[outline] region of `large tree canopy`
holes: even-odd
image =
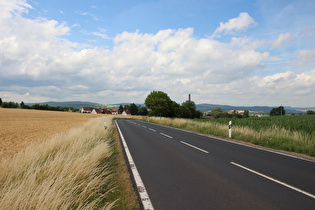
[[[132,114],[130,115],[137,115],[138,113],[138,106],[136,104],[132,103],[131,105],[130,103],[129,109],[130,113]]]
[[[151,109],[151,115],[155,116],[172,117],[174,114],[173,106],[173,102],[166,93],[165,93],[161,91],[152,91],[147,97],[145,100],[145,103],[148,108]]]
[[[270,112],[270,116],[280,116],[285,115],[285,110],[283,106],[279,106],[278,108],[273,108]]]
[[[189,100],[188,100],[181,105],[171,100],[167,94],[161,91],[152,91],[147,97],[145,101],[146,106],[150,109],[151,109],[150,114],[152,116],[174,117],[183,118],[199,118],[203,115],[202,114],[199,110],[196,110],[196,106],[194,102]]]

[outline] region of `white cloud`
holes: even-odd
[[[197,103],[216,103],[242,105],[269,105],[288,102],[292,105],[297,104],[301,101],[307,103],[311,100],[306,94],[314,95],[314,70],[296,74],[290,71],[266,76],[262,76],[261,70],[265,68],[264,62],[270,57],[268,52],[262,52],[258,50],[265,42],[241,37],[233,38],[227,44],[211,38],[195,38],[193,28],[161,30],[154,34],[123,32],[113,38],[113,49],[106,49],[101,47],[77,49],[78,44],[64,38],[71,30],[66,24],[51,20],[37,18],[33,20],[21,17],[20,13],[31,7],[25,5],[21,7],[7,7],[7,13],[13,15],[0,17],[0,87],[1,97],[16,101],[38,102],[49,101],[87,100],[103,103],[134,102],[142,103],[151,90],[161,90],[169,94],[172,99],[180,103],[186,100],[189,92]],[[241,13],[239,17],[222,24],[217,33],[243,30],[250,26],[255,25],[255,21],[246,13]],[[311,51],[299,51],[298,62],[302,64],[313,59],[315,52]],[[105,28],[99,28],[95,35],[107,38]]]
[[[11,101],[15,102],[20,103],[23,101],[25,103],[38,103],[50,101],[54,101],[56,99],[43,96],[36,95],[32,95],[29,93],[21,94],[13,92],[4,91],[0,91],[0,93],[2,101]]]
[[[106,34],[107,30],[103,28],[98,28],[99,32],[93,32],[92,34],[96,36],[101,37],[103,39],[110,39],[108,35]]]
[[[220,34],[224,32],[225,33],[227,34],[236,32],[237,31],[242,31],[252,26],[256,26],[257,24],[253,18],[246,12],[241,12],[237,18],[233,18],[229,20],[230,21],[223,23],[224,22],[220,22],[220,26],[216,29],[212,36],[213,37],[220,36]]]
[[[276,48],[278,48],[282,46],[283,44],[288,42],[292,40],[293,37],[292,37],[291,33],[287,32],[289,33],[281,33],[278,38],[278,39],[274,41],[271,47],[271,49]]]
[[[298,51],[297,60],[293,63],[299,66],[301,66],[307,63],[308,62],[313,62],[314,64],[315,58],[315,49],[313,50],[300,50]]]
[[[12,0],[8,1],[2,0],[0,2],[1,13],[0,14],[0,18],[2,21],[2,18],[9,18],[13,16],[14,15],[18,15],[24,13],[28,13],[28,9],[32,9],[31,5],[27,4],[26,1],[27,0]]]

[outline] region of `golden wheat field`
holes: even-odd
[[[0,108],[0,163],[3,158],[6,158],[12,156],[22,149],[26,148],[31,143],[39,143],[43,141],[52,135],[56,133],[60,133],[68,131],[71,128],[80,126],[92,118],[99,117],[99,115],[77,113],[67,112],[45,111],[36,110],[14,109],[10,109]]]

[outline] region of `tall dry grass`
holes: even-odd
[[[266,147],[304,154],[315,157],[315,140],[312,135],[308,135],[298,131],[292,131],[282,128],[275,126],[271,128],[266,128],[259,131],[245,126],[233,126],[232,131],[232,138],[235,139],[253,143],[254,144]],[[218,136],[224,138],[228,138],[229,133],[228,124],[226,125],[212,121],[201,121],[185,119],[150,117],[146,121],[171,126],[183,129],[211,135]]]
[[[110,164],[109,159],[112,155],[111,134],[113,132],[112,117],[102,117],[93,119],[85,124],[81,127],[72,129],[65,133],[56,134],[46,141],[38,145],[32,144],[24,150],[20,152],[12,158],[2,160],[0,164],[0,209],[109,209],[113,206],[115,202],[106,201],[106,197],[111,191],[113,187],[111,180],[112,174],[109,168]],[[106,121],[108,126],[107,130],[104,129],[104,121]]]

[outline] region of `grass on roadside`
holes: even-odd
[[[117,140],[112,140],[115,134],[111,116],[92,119],[81,127],[72,129],[65,133],[56,134],[46,141],[40,144],[34,144],[21,151],[12,158],[2,160],[0,164],[0,209],[110,209],[114,208],[119,209],[128,209],[122,201],[125,200],[130,203],[133,198],[128,199],[129,195],[125,195],[125,186],[121,183],[117,183],[123,175],[126,180],[121,182],[127,182],[126,171],[118,157],[121,153],[117,144]],[[109,128],[105,131],[103,125],[105,120]]]
[[[248,126],[237,125],[233,124],[232,131],[232,139],[240,140],[253,143],[254,144],[266,147],[275,149],[282,150],[304,154],[315,157],[315,142],[314,133],[308,133],[303,131],[286,129],[285,127],[281,127],[274,123],[271,127],[252,128]],[[187,130],[194,131],[199,133],[208,134],[224,138],[228,138],[228,123],[223,124],[214,120],[201,120],[179,119],[164,118],[154,117],[149,117],[146,121],[171,126]],[[225,119],[227,122],[232,119]]]

